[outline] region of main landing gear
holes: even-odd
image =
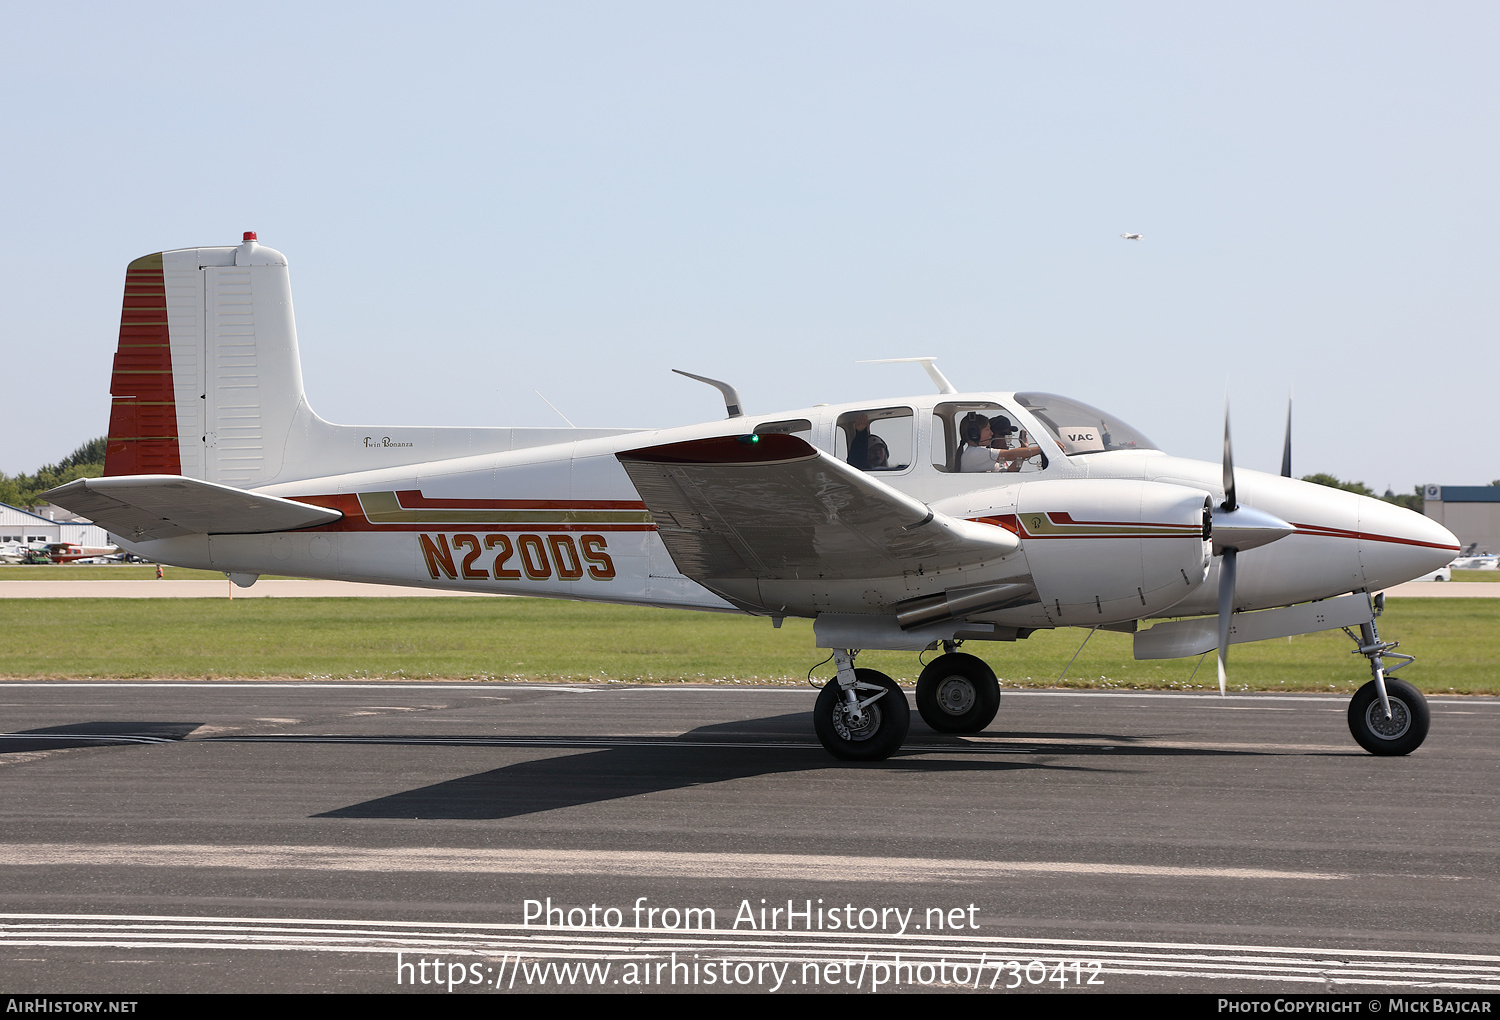
[[[853,667],[856,650],[835,649],[833,655],[839,673],[821,689],[814,710],[815,731],[824,747],[838,759],[856,761],[882,760],[894,753],[903,743],[909,727],[909,709],[904,692],[892,678],[875,670]],[[999,707],[1000,691],[994,672],[979,657],[954,651],[955,645],[945,641],[946,652],[925,667],[918,681],[915,698],[922,717],[933,729],[947,733],[977,733],[992,721]]]
[[[1429,730],[1430,713],[1424,696],[1411,684],[1387,676],[1415,659],[1411,656],[1394,652],[1398,642],[1381,642],[1373,620],[1361,625],[1358,639],[1347,627],[1343,629],[1356,643],[1355,653],[1368,657],[1373,680],[1355,692],[1348,710],[1348,724],[1354,739],[1369,753],[1385,756],[1408,754],[1422,744]],[[1386,657],[1402,660],[1388,671],[1383,664]],[[1383,607],[1383,597],[1376,596],[1376,616]]]
[[[931,727],[939,732],[968,734],[982,731],[995,717],[1000,704],[1000,688],[994,672],[984,661],[973,655],[951,651],[951,644],[944,644],[949,650],[928,664],[920,675],[916,690],[916,701],[921,718]]]
[[[909,729],[909,711],[904,692],[892,678],[876,670],[853,667],[855,651],[835,649],[834,656],[839,674],[822,688],[814,708],[814,726],[820,741],[829,752],[841,760],[870,761],[887,758],[901,746]]]

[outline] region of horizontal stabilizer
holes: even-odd
[[[1292,636],[1369,623],[1374,617],[1369,596],[1363,592],[1330,599],[1275,609],[1235,613],[1230,618],[1229,640],[1230,644]],[[1138,660],[1174,658],[1203,654],[1218,646],[1217,617],[1201,617],[1160,623],[1147,630],[1136,632],[1134,639],[1134,658]]]
[[[128,475],[115,477],[78,479],[43,494],[53,503],[85,517],[115,536],[137,542],[191,534],[254,534],[303,529],[333,523],[343,518],[340,512],[277,497],[255,493],[225,485],[173,475]]]
[[[718,437],[628,451],[617,455],[658,525],[659,533],[680,571],[699,582],[717,578],[796,579],[855,579],[884,577],[993,562],[1018,549],[1017,537],[1002,529],[933,513],[926,504],[790,435]]]

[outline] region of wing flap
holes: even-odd
[[[925,504],[789,435],[719,437],[627,451],[617,455],[654,519],[678,569],[691,578],[752,578],[764,580],[827,578],[852,579],[900,576],[904,573],[959,567],[997,559],[1018,548],[1018,539],[1002,529],[933,513]]]
[[[330,524],[343,518],[340,512],[287,499],[256,493],[215,483],[173,475],[130,475],[76,480],[43,494],[53,503],[86,517],[111,534],[133,541],[146,541],[190,534],[252,534],[294,530]]]

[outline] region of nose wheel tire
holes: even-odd
[[[1378,755],[1402,755],[1410,753],[1423,743],[1429,730],[1430,713],[1424,696],[1410,684],[1388,677],[1384,680],[1392,715],[1387,718],[1373,680],[1360,688],[1352,698],[1348,711],[1349,728],[1356,741],[1370,753]]]
[[[970,654],[954,652],[942,655],[926,666],[919,678],[916,690],[916,701],[921,718],[934,730],[947,733],[976,733],[981,731],[995,718],[1000,702],[1000,689],[995,674],[983,660]]]
[[[836,677],[821,689],[814,710],[814,727],[820,741],[829,752],[843,761],[872,761],[885,759],[898,750],[906,737],[909,726],[909,709],[904,692],[892,678],[873,669],[857,668],[855,672],[857,683],[855,691],[861,704],[878,695],[878,699],[863,707],[864,719],[856,724],[851,724],[845,696]]]

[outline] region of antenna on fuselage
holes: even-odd
[[[674,369],[671,371],[684,376],[708,384],[720,390],[724,397],[728,419],[743,416],[742,403],[736,389],[730,384],[717,380],[681,370]]]
[[[937,369],[935,357],[913,357],[907,358],[880,359],[855,362],[863,364],[920,363],[937,386],[940,394],[952,394],[957,393],[956,389],[946,377]]]
[[[543,395],[537,389],[533,388],[533,392],[558,414],[567,424],[571,428],[577,428],[554,404]]]

